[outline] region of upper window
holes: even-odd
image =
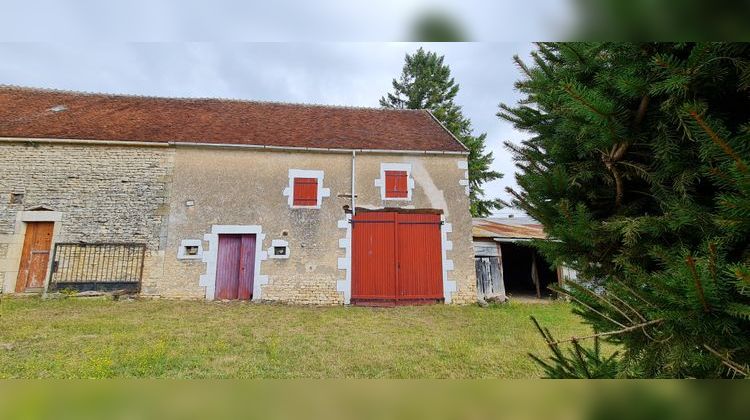
[[[322,204],[323,198],[330,196],[330,188],[324,188],[324,172],[320,170],[312,170],[290,169],[288,175],[288,186],[284,188],[283,194],[288,200],[288,204],[290,208],[320,208]]]
[[[380,188],[381,200],[409,201],[412,200],[412,194],[416,183],[412,177],[412,165],[409,163],[381,163],[380,168],[380,177],[374,181],[374,185]]]
[[[318,178],[294,178],[293,201],[294,206],[318,206]]]
[[[408,198],[408,173],[405,171],[385,170],[385,181],[386,189],[385,194],[386,198]]]

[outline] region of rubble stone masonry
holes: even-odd
[[[168,194],[174,162],[174,149],[166,147],[154,147],[70,144],[18,143],[2,142],[0,146],[0,274],[4,293],[14,290],[25,226],[18,219],[19,212],[37,209],[47,209],[61,213],[61,220],[56,222],[54,242],[134,242],[147,244],[147,256],[144,274],[160,275],[161,269],[150,266],[160,264],[166,237],[166,226]],[[20,202],[12,203],[11,194],[22,194]]]
[[[178,298],[210,299],[208,259],[214,226],[252,227],[260,232],[257,245],[263,251],[257,280],[260,287],[255,299],[302,304],[343,304],[346,300],[342,285],[347,281],[347,222],[351,201],[352,154],[343,153],[271,151],[244,148],[196,147],[157,145],[133,145],[0,141],[0,283],[4,292],[14,292],[26,224],[21,220],[20,213],[43,209],[60,213],[52,242],[137,242],[147,246],[141,289],[142,295]],[[464,304],[476,301],[476,288],[468,197],[466,193],[466,156],[458,154],[447,155],[364,153],[356,155],[356,207],[375,209],[394,207],[441,210],[444,219],[445,279],[456,290],[450,295],[452,303]],[[320,208],[290,208],[288,195],[283,194],[289,186],[289,170],[324,171],[321,188],[330,189],[330,196],[323,196]],[[383,163],[409,165],[414,184],[413,197],[407,201],[383,201],[378,183]],[[288,243],[289,257],[281,259],[268,255],[274,241]],[[182,258],[183,243],[201,244],[202,257]]]

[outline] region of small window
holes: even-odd
[[[318,182],[317,178],[294,178],[293,199],[293,206],[311,206],[313,207],[318,205]]]
[[[408,198],[408,175],[406,171],[393,171],[387,170],[385,174],[386,193],[385,194],[386,198]]]
[[[289,259],[289,245],[287,241],[278,239],[273,239],[271,246],[268,250],[268,254],[269,258],[276,259]]]
[[[10,196],[10,204],[22,204],[23,202],[24,194],[20,193],[11,193]]]
[[[177,258],[181,260],[198,260],[202,259],[203,255],[202,241],[199,239],[186,239],[182,240],[178,249],[178,253]]]

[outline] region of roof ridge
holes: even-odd
[[[176,101],[214,101],[219,102],[242,103],[275,105],[303,107],[328,108],[360,110],[366,110],[390,112],[424,112],[431,113],[426,109],[405,109],[374,107],[347,105],[337,105],[313,103],[286,102],[284,101],[270,101],[234,98],[208,97],[178,97],[113,93],[71,90],[41,87],[34,87],[0,83],[0,89],[31,91],[68,94],[91,96],[120,97],[138,99],[146,99]]]

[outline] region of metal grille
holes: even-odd
[[[58,289],[71,288],[79,290],[91,290],[124,288],[129,289],[139,289],[143,271],[143,266],[146,248],[145,244],[131,243],[56,243],[52,259],[52,267],[49,284],[51,289]]]

